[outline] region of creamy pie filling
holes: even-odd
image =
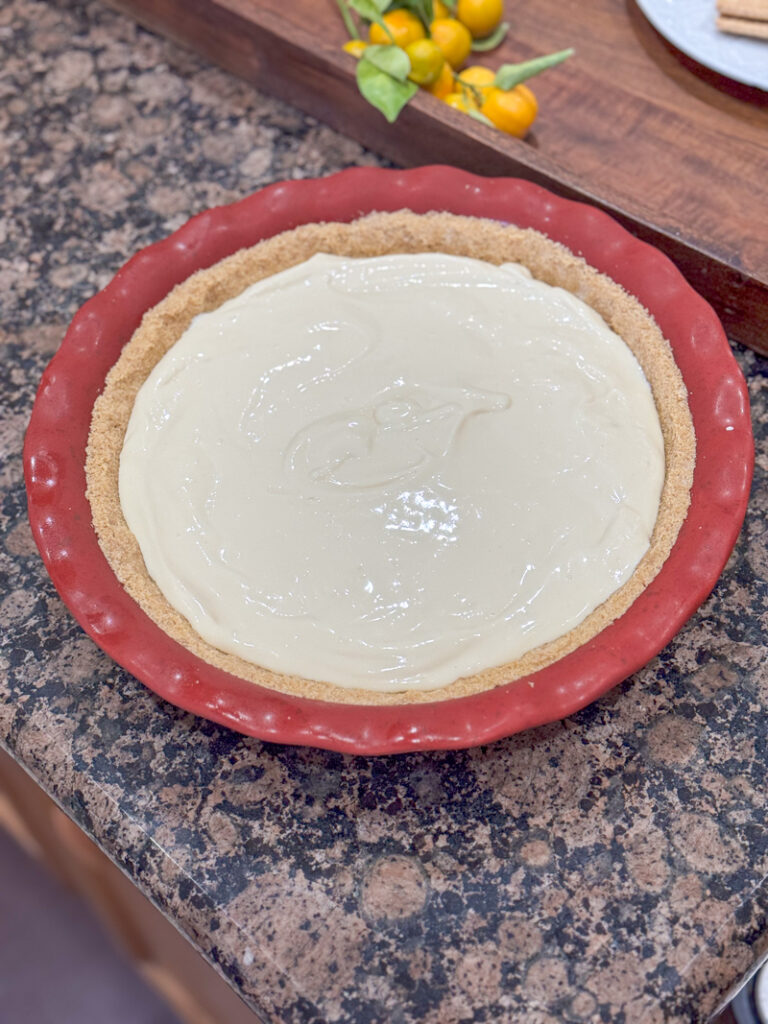
[[[650,546],[665,477],[665,447],[652,392],[632,351],[591,307],[563,289],[535,280],[525,268],[441,253],[399,253],[360,259],[320,254],[251,285],[240,295],[195,318],[138,390],[119,461],[119,503],[150,575],[170,603],[212,647],[278,673],[372,691],[430,690],[515,659],[571,630],[627,581]]]

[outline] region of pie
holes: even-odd
[[[464,697],[531,674],[585,643],[628,609],[665,563],[687,512],[695,458],[695,438],[682,377],[660,329],[638,300],[562,246],[534,231],[452,214],[369,214],[352,224],[316,223],[285,232],[195,274],[149,311],[108,376],[94,410],[86,462],[87,492],[100,545],[122,585],[160,627],[203,660],[257,684],[291,694],[343,703],[388,705]]]

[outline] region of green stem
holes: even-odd
[[[475,85],[464,81],[460,74],[454,76],[454,82],[458,84],[463,92],[470,94],[473,100],[478,106],[478,107],[482,105],[483,95],[481,89]]]
[[[494,49],[498,47],[504,39],[509,30],[509,23],[503,21],[490,36],[480,39],[473,40],[471,48],[473,52],[486,52]]]
[[[570,48],[555,53],[539,57],[517,64],[505,64],[498,70],[494,83],[496,87],[506,91],[549,68],[561,63],[574,53],[574,49]]]
[[[351,39],[360,40],[360,34],[347,6],[345,0],[336,0],[338,8],[346,29]]]

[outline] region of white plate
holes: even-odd
[[[733,80],[768,91],[768,40],[747,38],[723,33],[716,28],[716,0],[637,0],[638,5],[655,29],[678,49],[701,64]]]

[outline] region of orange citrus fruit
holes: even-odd
[[[417,84],[421,86],[431,86],[438,80],[446,63],[442,52],[434,41],[427,38],[422,38],[409,43],[405,48],[411,64],[411,70],[408,77]]]
[[[445,58],[454,70],[460,68],[466,60],[471,50],[472,38],[468,29],[458,19],[450,18],[440,18],[433,20],[430,26],[430,36],[442,51]]]
[[[369,32],[369,38],[371,43],[383,45],[394,43],[404,49],[408,44],[426,36],[425,30],[419,18],[411,12],[405,9],[399,8],[383,15],[383,20],[392,35],[391,39],[378,23],[372,23]]]
[[[447,61],[444,61],[442,70],[439,77],[432,85],[428,87],[428,91],[442,100],[455,89],[454,78],[454,73]]]
[[[364,41],[359,39],[350,40],[343,45],[343,50],[356,58],[360,58],[362,55],[368,44]]]
[[[521,138],[525,136],[537,116],[538,104],[532,91],[524,84],[520,84],[510,90],[490,89],[481,106],[481,111],[496,127],[509,134]]]
[[[467,27],[474,38],[482,38],[491,34],[501,21],[503,14],[503,0],[458,0],[456,11],[456,17]]]
[[[468,114],[471,110],[477,110],[478,108],[469,95],[465,92],[454,91],[445,96],[443,101],[452,108]]]

